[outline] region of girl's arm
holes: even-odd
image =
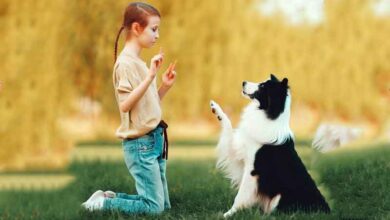
[[[163,98],[170,88],[170,87],[163,84],[162,84],[159,89],[158,92],[160,100],[164,99]]]
[[[120,103],[120,110],[123,112],[129,112],[134,106],[141,98],[144,95],[152,81],[153,81],[154,77],[152,78],[149,74],[144,81],[141,82],[139,86],[134,89],[128,96],[127,98]]]
[[[163,58],[163,54],[161,53],[152,58],[151,63],[151,65],[148,76],[132,91],[126,99],[121,102],[119,107],[122,112],[129,112],[145,93],[157,74],[157,72],[161,65]]]

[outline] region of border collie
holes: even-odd
[[[247,208],[259,204],[264,213],[268,214],[275,210],[290,212],[301,210],[309,212],[314,211],[330,212],[330,208],[313,181],[294,148],[294,137],[289,125],[290,114],[291,96],[287,77],[280,81],[271,73],[270,79],[261,83],[243,82],[242,95],[252,101],[243,111],[238,128],[233,130],[230,120],[217,103],[213,101],[210,102],[211,109],[220,122],[222,131],[217,147],[217,168],[221,169],[231,181],[232,185],[239,190],[230,209],[223,216],[228,218],[240,209]]]

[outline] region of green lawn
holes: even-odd
[[[390,219],[390,145],[379,145],[359,150],[348,150],[322,155],[313,152],[307,147],[296,148],[332,207],[332,215],[297,213],[289,215],[275,213],[270,216],[264,216],[257,208],[241,211],[231,219],[259,219],[259,215],[264,219]],[[75,161],[63,172],[75,176],[74,180],[64,188],[52,190],[20,191],[0,191],[0,219],[122,219],[134,217],[114,212],[101,212],[89,213],[81,208],[80,204],[98,189],[134,193],[134,183],[127,170],[122,160],[116,161]],[[172,158],[168,162],[168,178],[172,209],[160,215],[157,219],[222,219],[222,213],[228,210],[232,204],[236,192],[230,188],[229,183],[215,168],[215,161],[211,159],[197,160],[193,158],[188,160]],[[138,215],[138,219],[156,219],[156,216]]]

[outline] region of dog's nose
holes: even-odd
[[[244,87],[245,86],[247,82],[245,81],[243,81],[242,86]]]

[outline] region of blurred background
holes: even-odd
[[[209,109],[209,99],[217,101],[232,119],[234,126],[239,121],[240,111],[249,102],[240,95],[242,80],[262,82],[272,73],[280,78],[288,77],[292,93],[292,106],[291,127],[298,138],[310,140],[321,123],[335,123],[362,128],[364,132],[364,137],[370,140],[390,140],[390,0],[280,0],[188,0],[184,1],[152,0],[148,2],[160,10],[162,17],[159,42],[152,49],[144,50],[142,56],[146,62],[162,47],[166,55],[163,70],[173,60],[177,59],[177,81],[163,102],[164,119],[169,123],[169,134],[172,141],[190,140],[217,141],[219,126]],[[57,169],[68,165],[75,147],[87,142],[108,142],[120,146],[120,141],[114,137],[115,130],[119,125],[119,114],[112,83],[113,52],[116,35],[122,23],[123,12],[129,1],[119,0],[114,1],[40,0],[35,1],[17,0],[0,0],[0,36],[1,46],[0,79],[2,87],[0,94],[0,171],[35,169]],[[118,49],[123,47],[124,39],[122,34]]]

